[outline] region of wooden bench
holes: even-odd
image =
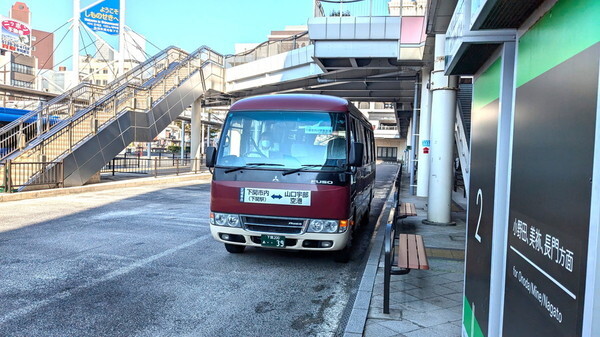
[[[392,223],[388,223],[386,227],[384,244],[385,250],[384,281],[384,287],[383,312],[389,315],[389,305],[390,279],[391,275],[401,275],[408,274],[411,270],[416,269],[427,270],[429,267],[427,256],[421,235],[413,234],[397,234],[396,225],[396,220]]]
[[[415,205],[412,203],[400,203],[397,208],[397,213],[396,211],[397,218],[405,218],[409,216],[415,216],[417,215]]]

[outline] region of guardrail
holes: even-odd
[[[52,188],[64,187],[64,170],[62,162],[13,162],[9,160],[0,164],[0,192],[12,193],[25,186],[34,186]],[[33,178],[29,173],[35,171],[39,172]]]
[[[206,170],[204,158],[190,159],[192,158],[162,157],[146,158],[138,156],[124,157],[116,157],[105,165],[100,172],[102,174],[114,176],[118,174],[135,174],[152,176],[156,177],[162,175],[178,175],[184,173],[197,173],[203,170]]]

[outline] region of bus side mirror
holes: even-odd
[[[351,145],[350,149],[349,160],[348,162],[350,166],[361,167],[363,164],[364,144],[360,143],[354,142]]]
[[[206,150],[206,166],[209,168],[211,168],[215,166],[216,157],[217,151],[215,147],[207,147]]]

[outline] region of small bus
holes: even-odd
[[[348,262],[352,249],[352,238],[358,226],[368,224],[375,177],[375,153],[373,128],[363,114],[347,100],[332,96],[301,94],[283,94],[260,96],[243,99],[233,104],[226,117],[217,147],[208,147],[206,153],[206,164],[212,171],[210,210],[210,229],[213,237],[224,244],[229,253],[243,253],[246,246],[298,250],[333,251],[337,261]]]

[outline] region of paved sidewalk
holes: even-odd
[[[403,181],[400,196],[401,201],[415,203],[418,215],[401,220],[401,231],[407,233],[417,233],[423,236],[430,264],[430,270],[414,270],[406,275],[391,275],[390,314],[383,314],[383,252],[381,252],[372,290],[367,317],[363,332],[364,337],[385,337],[392,336],[407,337],[430,336],[461,337],[464,261],[465,227],[465,211],[457,205],[453,205],[452,220],[456,222],[456,226],[433,226],[421,224],[427,215],[425,198],[410,196],[406,188],[407,182]],[[384,231],[385,220],[380,223],[379,232]],[[378,239],[383,240],[383,235],[378,234]],[[375,244],[372,249],[378,249]]]

